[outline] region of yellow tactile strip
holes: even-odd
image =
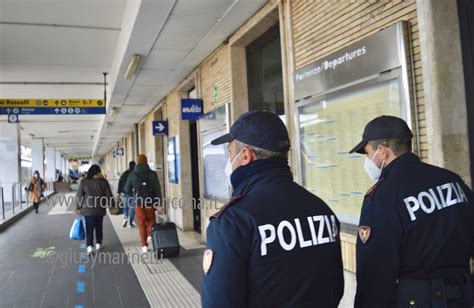
[[[122,216],[113,216],[109,215],[110,220],[125,251],[130,256],[132,256],[130,263],[136,274],[142,288],[152,308],[153,307],[201,307],[200,295],[196,290],[176,268],[169,260],[165,259],[153,262],[139,261],[136,256],[140,255],[140,245],[138,231],[136,227],[131,229],[122,227]]]

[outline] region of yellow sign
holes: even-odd
[[[18,107],[33,108],[38,108],[42,107],[46,108],[57,107],[88,107],[95,108],[93,107],[101,108],[105,108],[105,103],[103,99],[0,99],[0,108],[14,108]]]
[[[68,154],[64,155],[64,158],[69,159],[92,159],[92,156],[88,155],[66,155]]]

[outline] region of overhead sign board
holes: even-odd
[[[101,114],[106,114],[106,105],[103,99],[0,99],[0,115],[20,114],[27,115],[68,115]]]
[[[19,123],[19,116],[15,114],[12,114],[8,116],[8,123]]]
[[[123,156],[124,154],[124,150],[123,148],[119,148],[115,151],[115,155],[118,156]]]
[[[162,120],[164,121],[153,121],[152,125],[153,129],[153,135],[156,136],[166,136],[168,133],[168,121],[166,120]]]
[[[299,100],[322,93],[330,89],[395,68],[400,67],[405,60],[403,51],[404,37],[404,23],[398,23],[345,47],[326,57],[320,59],[306,66],[295,71],[294,79],[295,87],[295,100]]]
[[[92,159],[92,156],[88,155],[78,155],[68,154],[64,154],[63,157],[67,159]]]
[[[181,116],[182,120],[198,120],[203,114],[203,103],[202,99],[181,99]]]

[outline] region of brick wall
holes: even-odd
[[[412,49],[414,60],[416,90],[420,135],[421,157],[424,161],[428,161],[426,122],[421,63],[416,1],[412,0],[402,1],[398,0],[392,1],[385,0],[381,1],[366,1],[360,0],[316,1],[295,0],[290,1],[291,11],[295,69],[301,68],[346,46],[396,23],[401,20],[409,22],[412,41]]]
[[[228,44],[223,44],[200,66],[201,90],[201,94],[204,104],[204,113],[211,111],[227,103],[231,103],[230,78],[230,56]],[[214,96],[214,88],[216,85],[218,89],[218,93],[217,100]]]

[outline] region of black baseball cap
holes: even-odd
[[[290,142],[288,132],[286,126],[277,114],[269,111],[253,111],[242,114],[230,128],[230,132],[213,140],[210,144],[217,145],[227,143],[235,139],[246,144],[275,152],[287,152],[290,148]]]
[[[364,149],[368,142],[373,140],[390,139],[409,139],[413,138],[413,134],[406,122],[402,119],[397,117],[384,115],[376,118],[369,122],[366,126],[363,134],[362,141],[353,148],[350,153],[356,152],[362,154],[366,153]]]

